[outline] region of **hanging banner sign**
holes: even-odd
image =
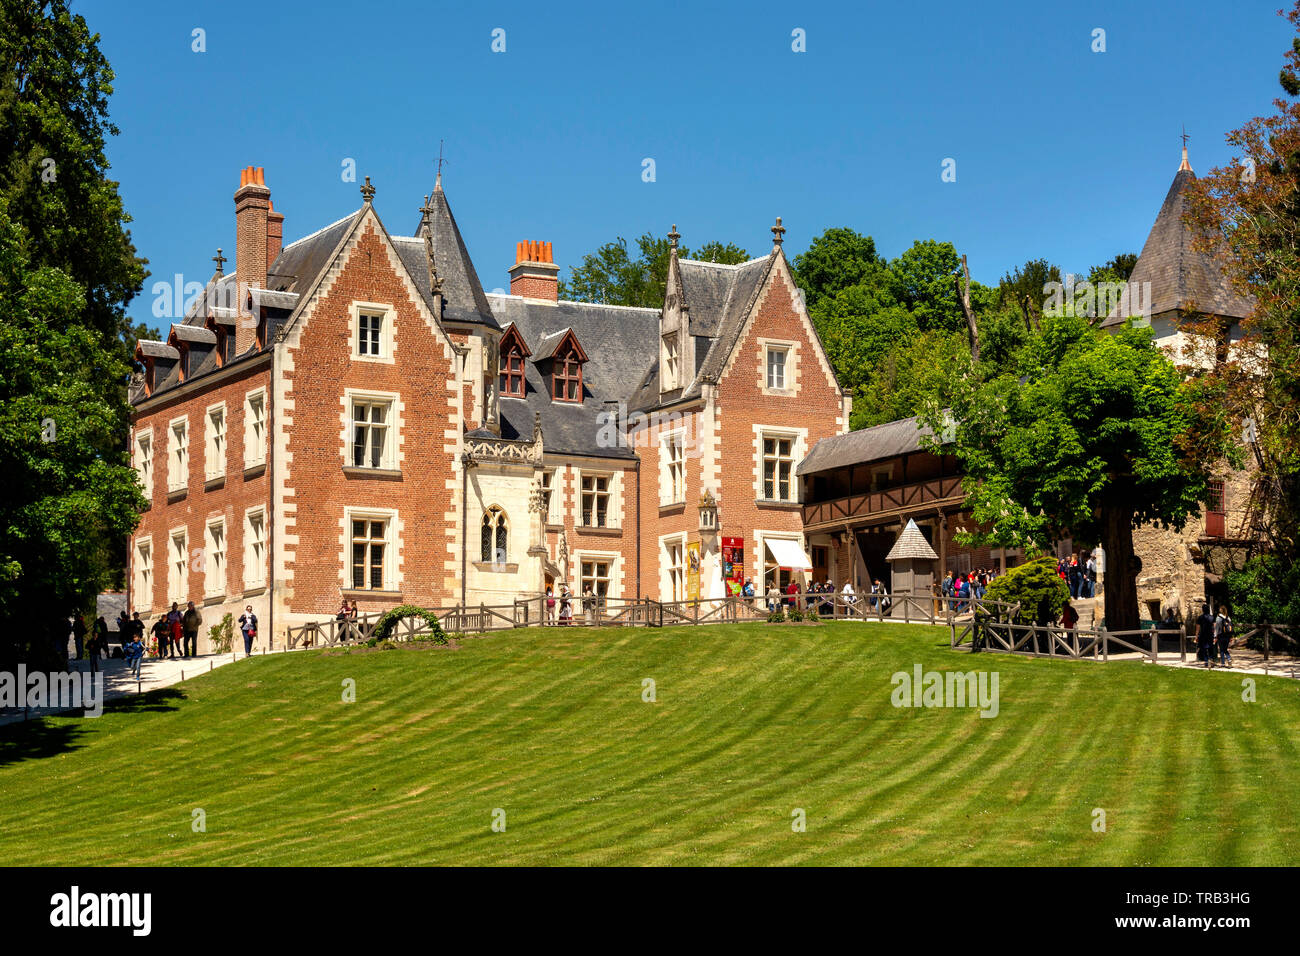
[[[698,601],[700,597],[700,575],[701,565],[700,542],[688,542],[686,549],[687,573],[687,596],[689,600]]]

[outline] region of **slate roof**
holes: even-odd
[[[179,350],[175,347],[162,342],[151,340],[139,340],[137,344],[142,354],[147,357],[163,358],[175,360],[179,360]]]
[[[796,468],[796,473],[802,475],[892,458],[900,455],[925,450],[921,440],[933,434],[929,428],[921,424],[916,417],[904,419],[821,439]]]
[[[525,399],[500,397],[501,438],[517,440],[531,440],[535,413],[540,413],[546,452],[613,458],[633,458],[634,448],[600,447],[600,416],[606,401],[625,402],[631,389],[642,377],[646,361],[658,352],[659,310],[573,302],[548,304],[509,295],[493,294],[488,296],[493,314],[503,323],[513,323],[534,355],[525,362]],[[571,329],[590,360],[583,367],[583,403],[552,402],[536,360],[541,342],[557,342],[565,329]]]
[[[177,339],[188,342],[195,342],[207,345],[216,345],[216,336],[213,331],[198,325],[174,324],[171,329],[171,334],[175,335]]]
[[[1254,301],[1238,294],[1231,286],[1215,258],[1192,248],[1195,233],[1182,219],[1188,208],[1187,189],[1197,177],[1185,164],[1177,173],[1161,207],[1119,303],[1102,324],[1103,328],[1119,326],[1131,315],[1139,314],[1148,297],[1141,290],[1150,282],[1150,307],[1145,313],[1148,317],[1168,312],[1181,310],[1234,318],[1245,318],[1253,311]]]
[[[742,330],[757,295],[775,261],[776,251],[771,254],[735,265],[689,260],[678,260],[683,294],[690,318],[688,331],[695,336],[695,378],[678,389],[662,393],[659,387],[658,344],[656,340],[650,353],[651,361],[636,379],[636,387],[628,401],[630,411],[643,411],[665,403],[694,398],[701,394],[703,382],[717,380]]]
[[[938,560],[938,556],[922,534],[914,519],[909,519],[908,523],[886,556],[885,561],[917,559],[924,560]]]
[[[439,177],[430,198],[432,232],[435,267],[442,284],[445,320],[488,326],[495,329],[499,327],[449,205]],[[422,218],[413,238],[393,237],[399,254],[427,301],[431,302],[426,255],[423,240],[427,226]]]
[[[267,288],[272,291],[305,294],[314,284],[321,272],[329,266],[339,245],[351,231],[356,221],[364,211],[364,206],[347,216],[311,234],[283,247],[279,255],[268,270]]]

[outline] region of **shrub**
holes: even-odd
[[[231,613],[226,613],[218,624],[212,625],[209,630],[209,638],[213,653],[222,654],[230,652],[233,644],[233,617]]]
[[[1048,556],[1041,556],[1009,570],[988,585],[985,595],[986,600],[1021,604],[1014,623],[1044,625],[1057,620],[1064,605],[1070,598],[1068,585],[1059,576],[1055,559]]]
[[[379,619],[373,632],[371,640],[367,642],[369,647],[388,640],[393,629],[399,620],[408,617],[418,617],[424,620],[428,625],[430,633],[421,638],[439,644],[446,644],[448,640],[433,612],[414,605],[401,605],[388,611]]]
[[[1243,634],[1251,627],[1266,623],[1289,626],[1292,637],[1300,634],[1300,564],[1288,561],[1276,554],[1263,554],[1250,558],[1242,569],[1228,572],[1225,579],[1229,595],[1229,606],[1236,633]],[[1273,636],[1272,649],[1296,652],[1295,645]],[[1257,634],[1247,640],[1247,646],[1260,651],[1264,646],[1264,635]]]
[[[769,612],[767,619],[767,623],[780,623],[786,621],[785,611],[783,605],[778,605]]]
[[[791,622],[802,622],[805,618],[805,613],[799,606],[795,605],[790,607],[787,613],[787,619]]]

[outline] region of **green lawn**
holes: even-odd
[[[1296,864],[1300,855],[1294,796],[1300,789],[1300,685],[1282,678],[1257,678],[1257,703],[1243,703],[1240,677],[1130,663],[1095,664],[950,651],[944,629],[887,624],[836,624],[816,627],[739,625],[653,630],[525,630],[466,640],[459,649],[409,649],[337,655],[313,651],[242,661],[92,720],[58,719],[0,729],[0,861],[9,864],[1225,864]],[[931,670],[985,669],[1000,674],[1000,714],[988,720],[969,709],[895,709],[890,675],[919,663]],[[342,703],[343,679],[356,679],[357,702]],[[642,702],[642,678],[655,679],[657,702]],[[806,810],[807,832],[791,832],[793,809]],[[193,809],[206,811],[207,832],[191,832]],[[1094,807],[1107,813],[1107,833],[1092,831]],[[506,811],[505,832],[490,829],[495,808]]]

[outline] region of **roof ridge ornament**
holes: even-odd
[[[222,254],[222,248],[217,248],[217,255],[211,258],[216,264],[216,276],[221,278],[224,274],[224,270],[223,267],[225,262],[228,261]]]
[[[670,249],[672,252],[676,252],[678,248],[678,242],[681,236],[677,231],[677,227],[674,223],[668,236],[670,243]]]
[[[1181,162],[1179,167],[1179,171],[1192,171],[1188,158],[1187,141],[1190,137],[1186,132],[1184,125],[1183,130],[1180,138],[1182,139],[1182,149]]]
[[[442,285],[436,269],[435,252],[432,238],[433,234],[432,214],[433,208],[430,204],[430,196],[426,196],[421,209],[424,232],[424,241],[431,294],[442,296]]]
[[[364,183],[360,188],[364,203],[368,205],[372,203],[373,197],[376,191],[371,184],[370,178],[367,174]]]
[[[783,242],[783,235],[786,230],[782,225],[782,219],[778,216],[775,221],[775,225],[771,229],[774,239],[774,246],[779,249]]]

